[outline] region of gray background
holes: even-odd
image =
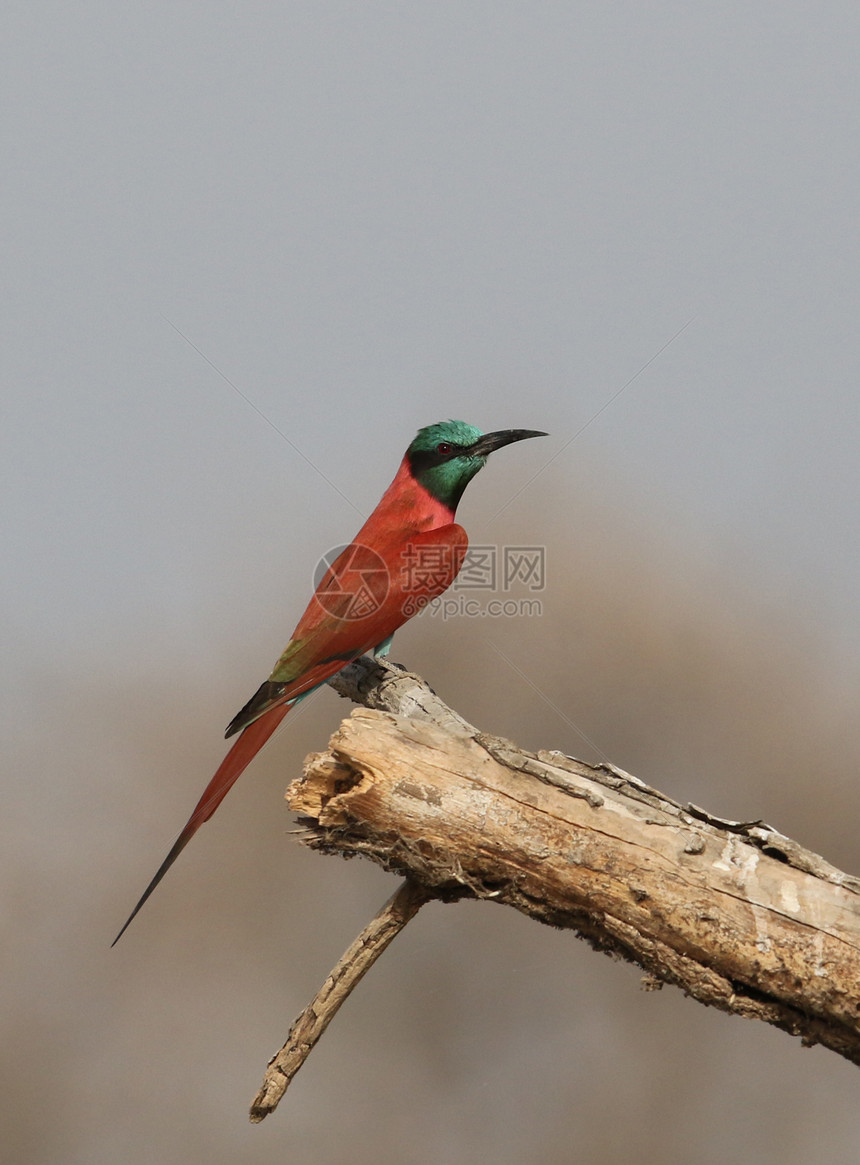
[[[328,860],[299,849],[280,795],[308,751],[322,747],[347,707],[326,690],[291,719],[190,847],[116,950],[106,949],[223,754],[222,728],[266,675],[304,606],[318,555],[349,538],[382,492],[417,426],[455,415],[481,427],[547,428],[552,437],[501,451],[468,490],[459,514],[475,543],[545,543],[548,575],[540,619],[419,619],[400,632],[393,650],[474,722],[524,743],[595,757],[580,731],[624,769],[730,817],[762,817],[857,873],[858,721],[858,199],[857,71],[860,15],[853,3],[435,3],[6,4],[2,30],[4,654],[2,1141],[11,1160],[31,1163],[268,1162],[663,1162],[856,1163],[860,1125],[856,1068],[772,1030],[706,1011],[672,991],[641,993],[636,972],[491,904],[430,905],[347,1004],[275,1117],[253,1129],[244,1116],[267,1059],[338,954],[389,892],[393,881],[368,863]]]

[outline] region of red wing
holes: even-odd
[[[414,536],[408,543],[385,548],[386,584],[383,590],[375,579],[360,578],[370,559],[365,555],[341,555],[331,570],[344,558],[339,575],[327,572],[271,678],[232,722],[231,731],[243,730],[209,783],[188,821],[114,942],[116,943],[201,824],[209,819],[238,778],[287,713],[289,702],[325,681],[351,659],[375,647],[450,585],[460,568],[468,544],[465,530],[453,524]],[[355,588],[350,602],[349,586],[367,586],[368,595]],[[335,614],[325,606],[333,605],[332,594],[340,605]]]
[[[461,526],[453,523],[374,550],[353,543],[343,551],[321,581],[292,638],[270,676],[228,727],[227,736],[232,735],[272,708],[292,700],[324,682],[351,660],[373,649],[450,586],[459,571],[469,541]]]

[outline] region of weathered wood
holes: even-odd
[[[341,694],[365,705],[342,723],[325,751],[306,758],[304,776],[290,785],[286,797],[303,824],[303,842],[325,852],[365,856],[408,879],[346,952],[316,997],[295,1022],[284,1049],[272,1060],[250,1114],[255,1122],[268,1115],[350,991],[425,900],[471,896],[509,905],[546,924],[573,929],[598,950],[640,964],[648,990],[672,983],[705,1005],[774,1024],[810,1045],[819,1043],[860,1065],[860,879],[844,873],[763,822],[729,822],[691,804],[682,805],[609,763],[593,766],[556,752],[520,750],[509,741],[483,734],[443,703],[421,678],[386,662],[361,658],[328,682]]]
[[[287,799],[309,830],[305,843],[328,852],[366,855],[388,869],[407,874],[443,898],[471,895],[507,904],[545,923],[573,928],[597,948],[641,964],[652,985],[672,982],[703,1003],[766,1021],[860,1063],[860,883],[763,823],[726,822],[691,805],[685,807],[610,765],[591,766],[554,752],[530,753],[480,733],[456,716],[416,677],[383,664],[359,661],[338,684],[368,703],[410,708],[410,718],[358,708],[333,736],[328,751],[308,758],[304,777],[290,785]],[[444,728],[435,723],[441,705]]]
[[[269,1063],[260,1089],[251,1104],[250,1117],[251,1123],[259,1123],[278,1105],[292,1080],[344,1001],[377,959],[431,895],[423,887],[407,879],[391,897],[346,951],[311,1002],[294,1021],[285,1044]]]

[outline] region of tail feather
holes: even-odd
[[[272,735],[293,704],[284,704],[273,708],[263,716],[246,727],[227,754],[205,790],[187,823],[112,944],[115,945],[162,879],[170,867],[202,824],[211,817],[235,782],[259,750]]]

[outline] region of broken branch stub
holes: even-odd
[[[428,892],[408,878],[390,898],[349,947],[310,1003],[295,1020],[284,1045],[269,1062],[262,1084],[251,1105],[250,1114],[251,1123],[259,1123],[276,1108],[293,1079],[341,1006],[373,964],[428,899]]]

